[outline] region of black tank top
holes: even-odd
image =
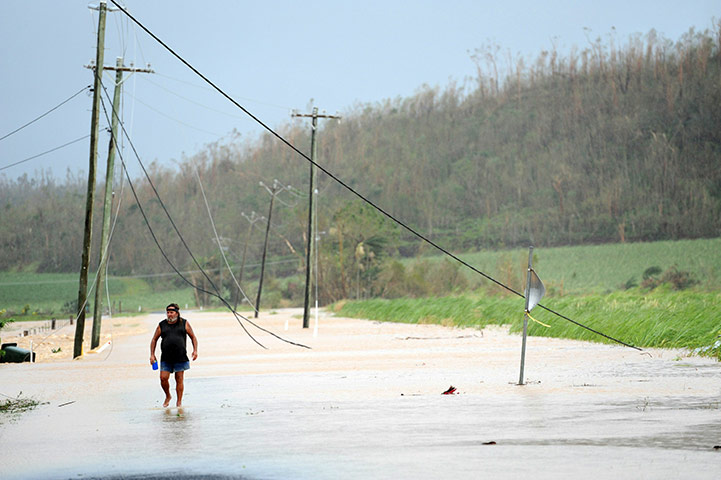
[[[186,346],[186,320],[179,317],[178,321],[171,324],[166,319],[160,322],[159,326],[161,331],[161,362],[174,363],[188,362]]]

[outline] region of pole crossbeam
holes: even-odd
[[[338,115],[320,114],[312,114],[314,113],[308,114],[304,114],[293,112],[295,113],[291,113],[291,117],[309,118],[313,118],[318,119],[318,118],[329,119],[336,119],[340,120],[342,117]]]
[[[147,68],[139,68],[119,66],[103,66],[103,70],[106,70],[119,72],[142,73],[155,73],[155,71],[151,69]],[[90,65],[84,65],[84,68],[95,70],[96,66],[92,64]]]

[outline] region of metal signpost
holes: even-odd
[[[520,372],[518,385],[524,385],[524,376],[525,358],[527,335],[528,319],[531,318],[529,314],[532,309],[538,304],[545,293],[545,288],[532,266],[533,246],[529,246],[529,252],[527,274],[525,293],[525,303],[522,342]]]

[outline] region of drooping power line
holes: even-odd
[[[466,262],[392,215],[381,207],[365,197],[323,166],[316,162],[296,147],[243,106],[199,71],[140,22],[115,0],[109,0],[151,37],[181,62],[228,100],[280,141],[309,162],[314,165],[350,192],[402,227],[415,236],[466,267],[504,289],[520,297],[525,298],[523,294],[499,281]],[[538,306],[553,314],[587,330],[620,344],[638,350],[642,349],[602,333],[573,320],[539,303]]]
[[[1,141],[18,132],[30,125],[41,119],[71,100],[77,96],[81,93],[91,88],[91,86],[85,86],[80,90],[67,99],[62,102],[36,118],[0,138],[0,142]]]
[[[288,344],[310,349],[308,346],[288,340],[267,329],[260,326],[237,312],[222,295],[218,288],[193,254],[179,230],[153,183],[133,143],[129,137],[121,119],[117,119],[122,131],[127,140],[159,203],[184,247],[193,261],[215,292],[208,291],[191,282],[187,277],[182,274],[166,254],[150,224],[132,182],[122,152],[118,152],[130,188],[140,212],[151,235],[162,256],[179,277],[195,289],[208,294],[217,298],[229,309],[245,332],[254,342],[263,348],[267,348],[252,336],[241,320],[241,319],[258,329]],[[101,103],[106,119],[110,120],[104,101],[101,96]],[[102,87],[109,100],[109,94],[101,82]],[[114,111],[113,116],[118,114]]]
[[[81,141],[89,137],[90,133],[84,136],[64,144],[36,155],[0,168],[0,171],[4,170],[23,163],[34,159],[47,154],[58,150],[73,144]]]

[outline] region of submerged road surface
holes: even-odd
[[[499,328],[457,330],[438,326],[389,324],[322,316],[317,334],[302,328],[298,309],[264,314],[256,323],[313,350],[292,346],[248,327],[269,350],[263,350],[248,339],[231,314],[180,312],[192,323],[200,344],[200,357],[186,374],[184,408],[163,408],[157,373],[148,364],[150,336],[162,315],[117,319],[112,348],[75,360],[48,360],[37,364],[0,364],[0,394],[33,398],[45,403],[27,413],[0,416],[0,477],[7,479],[119,479],[192,478],[221,479],[472,478],[719,479],[721,474],[721,420],[721,364],[712,360],[685,356],[679,351],[652,350],[642,353],[623,347],[532,337],[528,341],[526,364],[527,385],[517,386],[521,339]],[[457,388],[455,395],[441,395],[452,385]],[[120,335],[132,325],[134,334]]]

